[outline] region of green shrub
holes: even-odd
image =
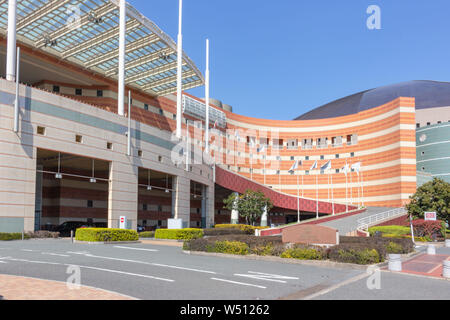
[[[205,229],[203,230],[204,236],[212,236],[231,235],[243,235],[247,234],[245,231],[237,228],[214,228],[210,229]]]
[[[0,233],[0,241],[4,241],[21,240],[22,238],[22,233]],[[28,239],[30,238],[29,235],[25,234],[24,237],[24,239]]]
[[[139,236],[137,232],[133,230],[118,229],[96,228],[81,228],[76,230],[76,234],[75,238],[77,241],[96,242],[108,242],[131,241],[135,241],[139,240]]]
[[[390,243],[386,246],[386,250],[388,254],[401,254],[403,253],[403,249],[401,245],[394,242],[388,242]]]
[[[188,229],[158,229],[155,234],[155,238],[158,239],[184,240],[189,240],[201,238],[203,237],[203,230],[199,229],[192,229],[186,228]]]
[[[215,225],[215,228],[218,229],[238,229],[243,231],[247,234],[252,235],[255,233],[255,228],[249,225],[239,224],[218,224],[220,225]]]
[[[249,249],[249,253],[263,256],[264,255],[280,256],[286,249],[280,237],[277,236],[273,237],[258,237],[247,235],[229,235],[225,236],[219,236],[196,239],[184,243],[184,250],[206,252],[215,252],[214,250],[216,242],[230,241],[233,242],[240,242],[246,244]]]
[[[372,247],[372,248],[355,244],[344,244],[333,247],[329,250],[328,254],[328,258],[333,261],[341,262],[346,263],[350,263],[363,265],[374,264],[378,263],[383,262],[386,255],[385,247]]]
[[[27,232],[26,234],[29,238],[34,239],[54,239],[59,238],[60,233],[58,232],[53,232],[42,230],[41,231],[31,232]]]
[[[340,243],[347,245],[357,245],[358,247],[375,248],[379,250],[380,256],[384,257],[388,246],[391,242],[396,244],[401,247],[401,254],[406,254],[414,252],[414,244],[411,239],[411,236],[395,236],[391,238],[386,238],[384,234],[383,237],[372,237],[368,238],[360,237],[340,237]]]
[[[376,232],[380,232],[383,234],[397,235],[400,236],[406,235],[410,235],[411,233],[410,227],[400,226],[382,226],[378,227],[375,227],[369,228],[369,232],[372,237]]]
[[[229,254],[240,255],[245,255],[249,254],[249,249],[248,245],[242,242],[234,241],[217,241],[214,246],[214,252],[219,253]]]
[[[321,250],[310,248],[294,248],[286,250],[282,253],[281,258],[297,259],[302,260],[321,260],[326,259],[327,256]]]
[[[148,232],[143,232],[139,233],[139,237],[142,238],[154,238],[155,236],[155,232],[153,231],[146,231]]]

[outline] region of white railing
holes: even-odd
[[[376,225],[384,221],[390,220],[390,219],[404,215],[408,212],[405,208],[398,208],[385,212],[381,213],[371,216],[360,219],[358,221],[357,220],[358,226],[357,230],[368,231],[369,227]]]

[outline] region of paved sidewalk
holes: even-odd
[[[426,276],[437,277],[443,278],[443,261],[450,260],[450,255],[446,255],[442,254],[432,255],[422,254],[404,263],[402,272],[407,273]]]
[[[81,286],[80,289],[76,289],[72,290],[67,287],[66,283],[61,282],[13,276],[4,275],[0,275],[0,299],[9,300],[132,300],[133,298],[104,290]]]

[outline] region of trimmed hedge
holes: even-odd
[[[96,242],[110,242],[133,241],[139,241],[139,236],[137,232],[133,230],[118,229],[96,228],[81,228],[76,230],[76,234],[75,238],[77,241]]]
[[[364,246],[368,248],[382,248],[379,252],[383,258],[386,256],[386,252],[391,253],[407,254],[413,252],[414,252],[414,244],[410,238],[406,239],[373,237],[368,238],[358,237],[348,237],[340,236],[340,243],[346,245],[355,245],[360,247]],[[390,250],[398,251],[400,252],[387,252]]]
[[[236,241],[216,241],[214,247],[213,246],[213,251],[217,253],[231,254],[238,255],[248,255],[249,253],[249,249],[248,245],[242,242]]]
[[[184,250],[192,251],[211,252],[215,252],[214,249],[216,243],[226,241],[244,243],[249,249],[249,254],[254,254],[264,256],[268,255],[275,256],[280,256],[286,249],[286,245],[282,243],[281,237],[258,237],[246,235],[229,235],[227,236],[218,236],[192,240],[184,243]]]
[[[0,233],[0,241],[9,241],[18,240],[22,240],[22,234],[20,233]],[[24,239],[28,239],[30,238],[29,235],[25,234],[24,237]]]
[[[59,232],[53,232],[42,230],[41,231],[31,232],[26,233],[27,236],[32,239],[55,239],[59,238],[60,234]]]
[[[236,228],[214,228],[210,229],[205,229],[203,230],[204,236],[212,236],[231,235],[243,235],[247,234],[246,231]]]
[[[201,229],[192,229],[186,228],[188,229],[158,229],[155,234],[155,238],[158,239],[183,240],[189,240],[201,238],[203,237],[203,230]]]
[[[297,259],[302,260],[323,260],[327,259],[327,255],[325,251],[319,248],[316,248],[298,247],[296,248],[292,248],[287,250],[281,254],[281,258]]]
[[[333,261],[363,265],[376,264],[384,261],[385,253],[384,249],[381,247],[375,247],[369,248],[366,246],[362,246],[354,244],[346,244],[340,245],[334,247],[329,250],[328,255],[329,259]]]
[[[249,225],[237,224],[218,224],[220,225],[215,225],[215,228],[218,229],[237,229],[245,232],[246,234],[253,235],[255,232],[253,227]]]
[[[411,234],[411,230],[410,227],[400,226],[383,226],[379,227],[375,227],[369,228],[369,232],[372,237],[376,232],[380,232],[384,235],[385,234],[402,236]]]
[[[149,231],[147,232],[143,232],[139,233],[139,237],[142,238],[154,238],[155,236],[155,232],[153,231]]]

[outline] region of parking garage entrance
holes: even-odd
[[[84,157],[76,155],[54,151],[38,149],[37,154],[36,181],[35,220],[35,230],[52,230],[61,231],[61,224],[83,225],[97,227],[107,227],[108,213],[108,195],[110,163],[107,161]]]

